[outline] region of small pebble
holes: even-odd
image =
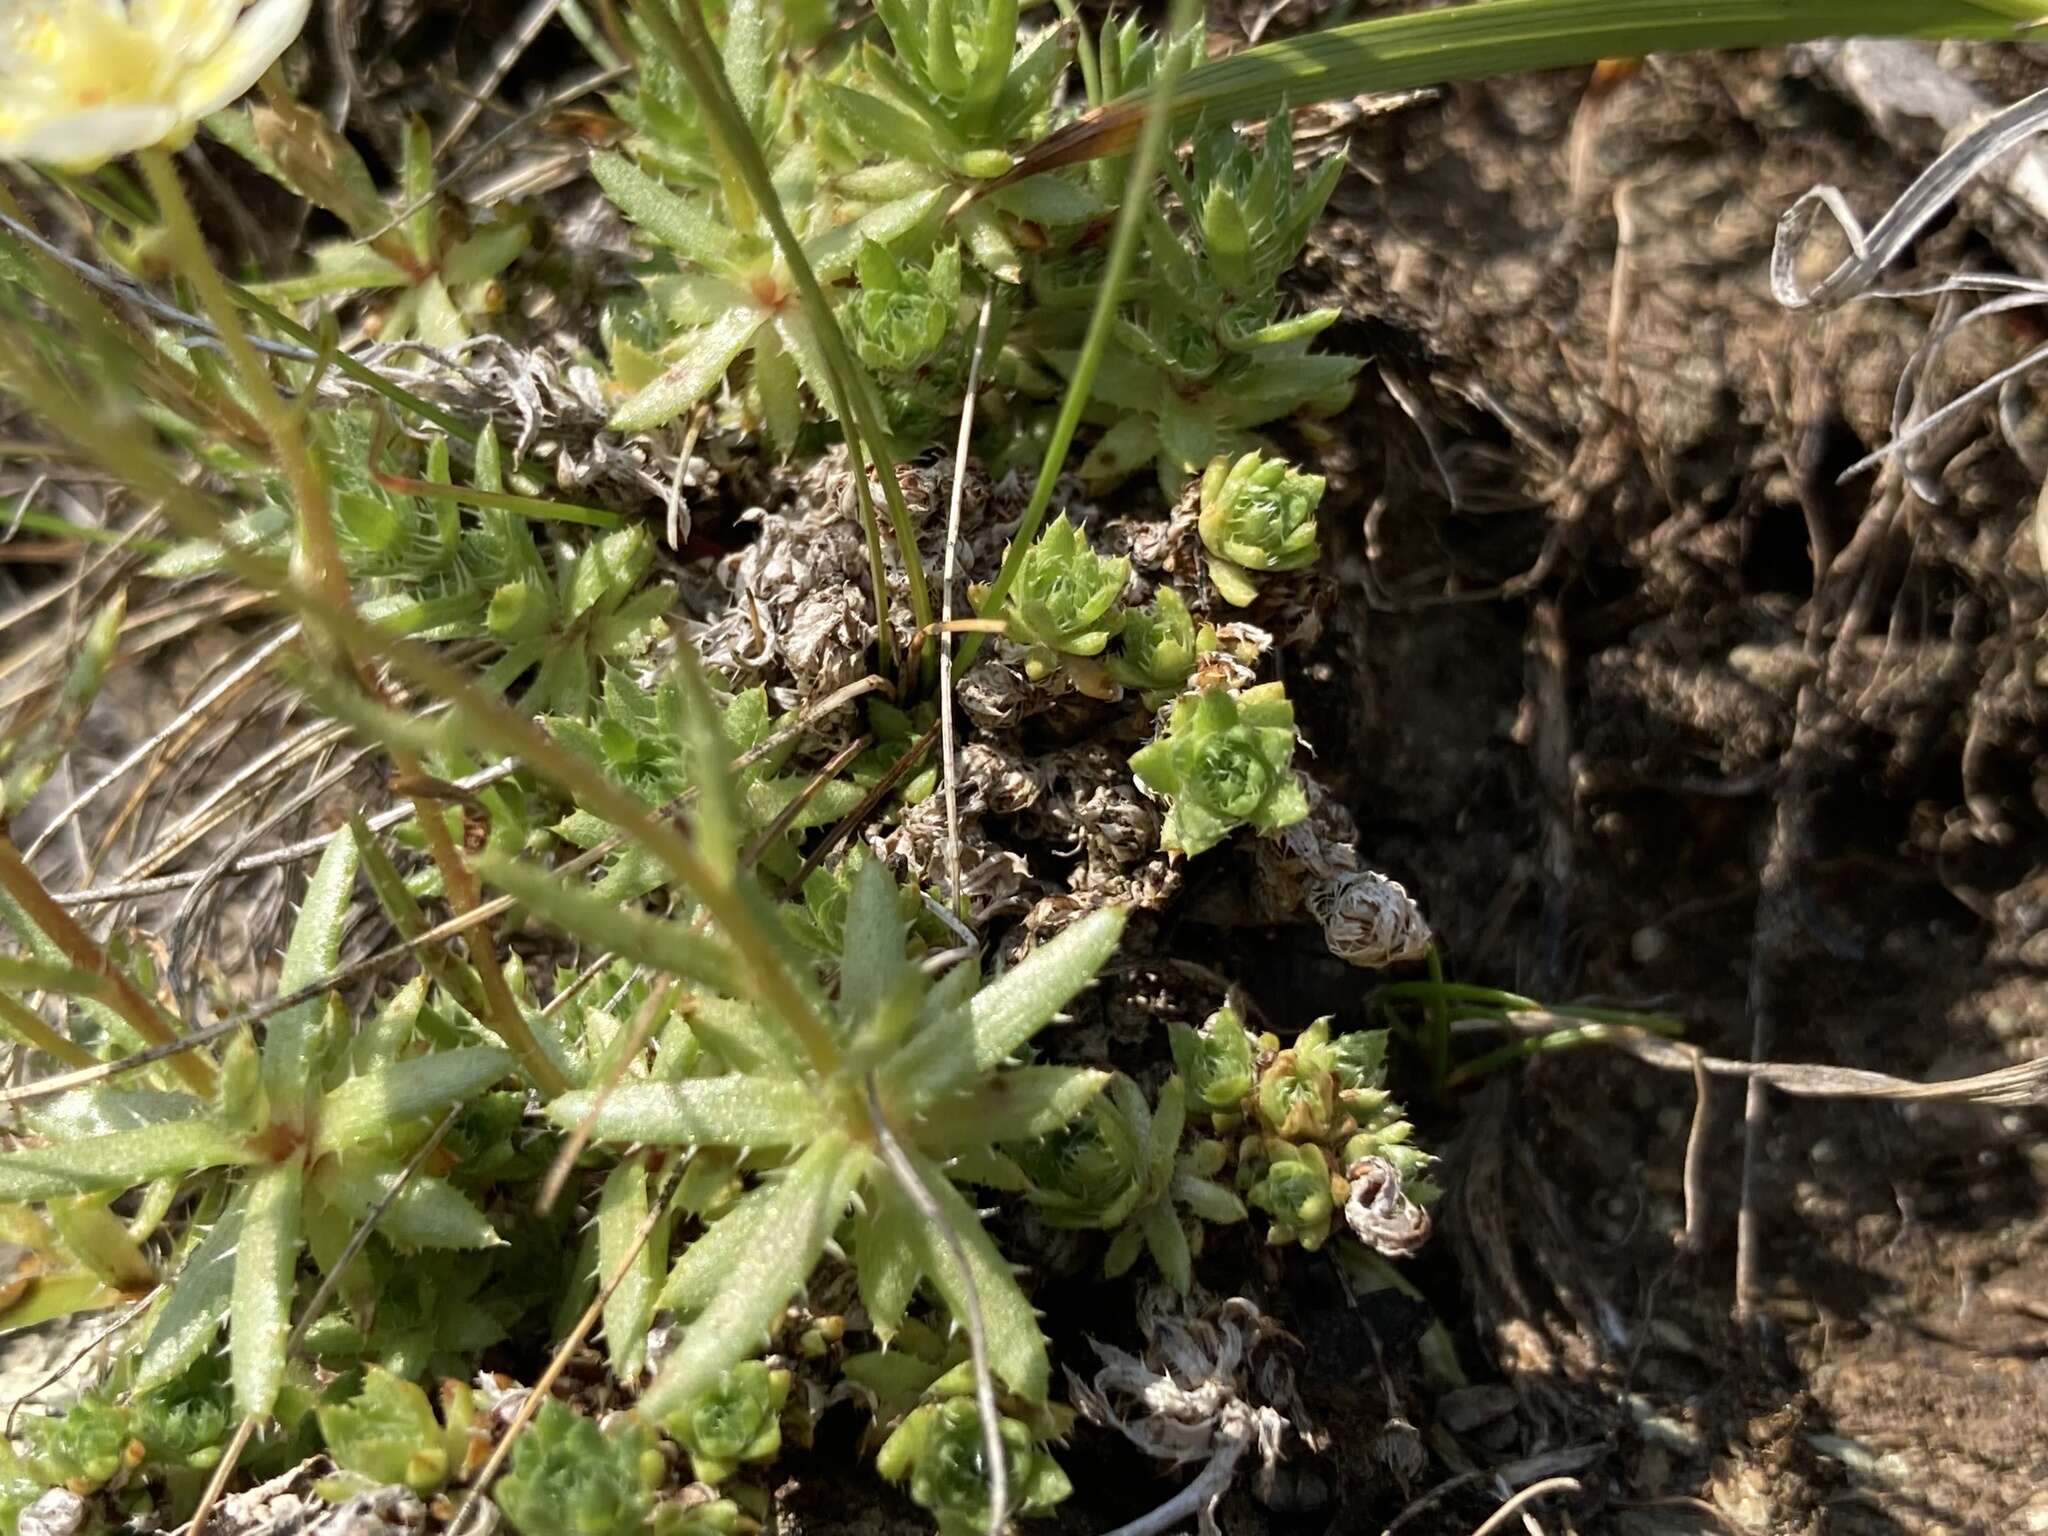
[[[85,1524],[86,1502],[82,1497],[63,1488],[51,1488],[19,1514],[17,1522],[18,1536],[74,1536]]]
[[[1645,966],[1655,964],[1667,954],[1671,946],[1671,937],[1668,931],[1660,926],[1652,925],[1637,929],[1631,937],[1630,946],[1631,957],[1636,964]]]

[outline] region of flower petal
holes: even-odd
[[[132,0],[128,8],[128,23],[151,38],[170,56],[201,65],[227,41],[241,11],[241,0]]]
[[[26,119],[0,112],[0,160],[28,160],[77,169],[93,168],[109,159],[159,144],[181,124],[179,114],[166,104],[141,104],[102,107]]]
[[[242,16],[222,48],[178,82],[178,105],[186,121],[194,121],[224,107],[245,93],[296,38],[307,18],[310,0],[258,0]]]

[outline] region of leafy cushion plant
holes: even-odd
[[[1062,480],[1172,502],[1201,474],[1195,529],[1210,583],[1235,608],[1318,560],[1322,479],[1274,443],[1315,448],[1361,362],[1318,350],[1331,310],[1294,311],[1281,286],[1343,173],[1341,152],[1302,164],[1277,106],[1677,42],[1780,41],[1869,24],[1920,35],[2003,36],[2032,0],[1832,0],[1799,8],[1495,0],[1350,25],[1205,62],[1201,20],[1178,5],[1162,31],[988,0],[928,7],[888,0],[842,27],[827,5],[656,3],[561,8],[613,83],[596,190],[632,227],[637,267],[580,269],[537,215],[464,210],[424,122],[398,125],[384,188],[354,139],[288,93],[302,5],[199,5],[182,39],[164,9],[56,0],[1,64],[0,154],[11,162],[0,251],[0,382],[36,450],[133,492],[169,529],[61,524],[66,545],[106,535],[110,570],[290,616],[225,694],[255,678],[319,712],[274,761],[325,758],[349,734],[395,803],[337,810],[318,788],[253,829],[308,810],[322,830],[274,978],[217,975],[183,910],[162,944],[119,916],[101,933],[35,867],[49,838],[162,745],[204,737],[183,722],[75,797],[21,850],[94,695],[152,611],[96,598],[77,649],[0,739],[0,1024],[47,1078],[8,1091],[21,1109],[0,1158],[0,1234],[36,1254],[0,1305],[11,1326],[132,1304],[119,1361],[68,1410],[0,1445],[0,1531],[51,1529],[23,1514],[46,1491],[85,1528],[146,1513],[155,1522],[324,1452],[331,1496],[396,1484],[439,1501],[492,1497],[521,1536],[748,1531],[769,1514],[765,1488],[788,1433],[852,1394],[873,1408],[877,1468],[952,1533],[1044,1512],[1069,1494],[1052,1446],[1074,1417],[1053,1401],[1050,1345],[1021,1275],[1004,1253],[1024,1211],[1100,1245],[1103,1274],[1132,1275],[1143,1258],[1182,1296],[1218,1251],[1253,1230],[1274,1247],[1409,1252],[1427,1229],[1428,1159],[1388,1082],[1388,1037],[1318,1020],[1284,1046],[1223,1010],[1116,1073],[1051,1028],[1189,859],[1248,827],[1303,866],[1331,851],[1294,767],[1297,722],[1248,628],[1223,641],[1181,551],[1116,543]],[[897,873],[935,866],[916,855],[948,736],[933,653],[945,643],[897,460],[949,443],[975,377],[970,448],[999,469],[1039,465],[955,672],[1034,715],[1024,741],[1116,764],[1164,806],[1157,846],[1118,856],[1114,901],[1076,881],[1051,908],[997,932],[950,890],[943,901]],[[644,491],[695,445],[738,492],[749,438],[786,457],[839,439],[874,610],[833,613],[844,687],[771,701],[753,651],[702,669]],[[253,288],[216,267],[170,152],[206,131],[347,235]],[[240,867],[211,863],[282,777],[199,791],[200,805],[136,862],[150,897],[216,887]],[[594,1336],[610,1375],[587,1402],[497,1395],[489,1363],[552,1360],[546,1383]],[[555,356],[536,316],[605,284],[593,350]],[[774,592],[734,592],[770,659],[793,639]],[[372,332],[431,359],[434,388],[353,338]],[[863,694],[859,723],[830,745],[801,737]],[[1011,773],[1020,801],[1056,791],[1066,764]],[[613,436],[571,448],[577,411],[608,415]],[[145,877],[195,848],[203,864],[158,888]],[[548,438],[559,490],[543,495],[535,449]],[[30,237],[53,202],[64,242]]]
[[[0,1155],[0,1200],[45,1202],[231,1170],[225,1188],[215,1195],[215,1218],[186,1256],[181,1284],[162,1294],[142,1351],[136,1382],[141,1391],[174,1379],[205,1351],[224,1322],[229,1326],[234,1396],[240,1413],[270,1413],[284,1380],[285,1352],[298,1256],[309,1243],[335,1253],[356,1221],[390,1195],[380,1228],[384,1241],[408,1248],[482,1249],[498,1240],[487,1216],[451,1183],[433,1174],[399,1178],[408,1154],[437,1114],[512,1071],[510,1053],[485,1044],[399,1053],[359,1071],[352,1064],[339,999],[330,994],[299,1003],[272,1018],[261,1050],[244,1034],[230,1043],[213,1105],[187,1094],[89,1090],[59,1099],[36,1117],[47,1145]],[[357,866],[355,841],[346,835],[330,843],[309,887],[279,975],[286,992],[315,983],[335,966]]]

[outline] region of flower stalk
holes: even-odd
[[[177,1044],[180,1032],[155,1004],[147,999],[49,892],[23,859],[10,836],[0,830],[0,889],[63,954],[74,967],[105,979],[108,1003],[143,1040],[156,1047]],[[208,1060],[188,1051],[169,1058],[174,1071],[197,1093],[211,1094],[216,1076]]]

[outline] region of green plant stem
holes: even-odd
[[[286,572],[219,539],[219,527],[185,487],[153,477],[164,496],[166,514],[187,536],[210,538],[221,544],[226,562],[240,579],[275,596],[361,660],[380,656],[413,685],[446,701],[479,746],[520,760],[622,832],[667,867],[676,880],[705,910],[741,959],[757,1001],[786,1023],[820,1076],[832,1076],[840,1064],[840,1052],[807,996],[784,962],[772,935],[738,888],[720,878],[687,835],[581,755],[557,743],[529,719],[481,689],[422,645],[385,633],[350,609],[333,610],[295,584]]]
[[[177,263],[216,328],[290,486],[297,506],[299,538],[293,561],[293,590],[311,589],[320,599],[307,613],[316,628],[333,629],[323,619],[353,614],[351,592],[331,514],[324,477],[306,444],[296,417],[285,405],[244,330],[228,289],[206,250],[175,169],[166,152],[155,148],[140,156],[146,180],[159,209]],[[485,991],[487,1021],[519,1058],[538,1086],[553,1097],[571,1086],[533,1036],[504,977],[488,925],[481,925],[464,935],[465,949]],[[443,880],[448,899],[459,915],[472,911],[481,899],[475,876],[448,835],[435,802],[415,801],[415,814]],[[344,640],[342,651],[360,666],[366,686],[374,686],[367,667],[369,653]],[[408,754],[393,751],[393,762],[403,776],[423,778],[421,765]]]
[[[223,538],[220,514],[167,464],[150,430],[134,414],[98,412],[69,385],[17,324],[0,314],[0,378],[84,454],[156,501],[180,534],[216,543],[226,567],[247,585],[276,598],[363,661],[381,655],[416,685],[445,697],[480,744],[517,757],[613,824],[664,865],[711,916],[743,962],[755,1001],[784,1020],[821,1076],[831,1076],[840,1064],[840,1052],[799,981],[784,963],[775,939],[741,889],[722,880],[688,837],[579,754],[557,743],[528,719],[478,688],[423,647],[392,636],[363,620],[351,607],[336,608],[297,581],[292,572]],[[144,1005],[145,1037],[177,1045]],[[211,1062],[185,1062],[178,1070],[212,1081]],[[30,874],[26,881],[45,907],[56,907]],[[80,968],[101,971],[96,950]],[[107,361],[89,352],[88,360],[106,367]]]
[[[180,1032],[152,1002],[143,995],[121,969],[112,964],[95,941],[50,894],[19,853],[11,837],[0,830],[0,889],[59,950],[75,968],[106,979],[108,1003],[140,1038],[155,1046],[176,1044]],[[173,1068],[196,1093],[212,1094],[216,1077],[211,1062],[187,1052],[171,1059]]]
[[[624,515],[604,509],[470,486],[449,485],[372,470],[372,477],[380,487],[401,494],[509,512],[535,521],[556,521],[614,531],[627,525]]]
[[[871,595],[876,615],[876,638],[879,671],[892,678],[896,676],[894,633],[887,619],[889,605],[885,566],[878,521],[867,482],[867,468],[858,434],[850,431],[846,435],[849,464],[871,581]]]
[[[70,1067],[77,1069],[91,1068],[99,1064],[96,1057],[49,1025],[40,1015],[4,992],[0,992],[0,1027],[14,1034],[30,1046],[41,1050]]]
[[[1447,1089],[1454,1089],[1484,1078],[1494,1072],[1542,1053],[1574,1049],[1631,1034],[1652,1033],[1667,1036],[1671,1031],[1646,1025],[1618,1025],[1600,1022],[1589,1023],[1550,1031],[1506,1044],[1462,1064],[1448,1073],[1445,1081]]]
[[[330,360],[337,371],[383,396],[396,406],[426,420],[453,437],[474,447],[481,433],[456,416],[396,384],[372,368],[343,351],[335,350]],[[226,287],[234,301],[302,347],[318,350],[321,344],[315,333],[244,287],[230,283]]]
[[[977,608],[978,617],[989,618],[1001,612],[1050,505],[1052,494],[1091,395],[1093,382],[1109,343],[1123,287],[1135,259],[1142,221],[1150,211],[1152,186],[1166,147],[1183,51],[1170,46],[1200,12],[1189,0],[1175,0],[1167,24],[1161,69],[1150,90],[1145,107],[1143,131],[1131,163],[1124,204],[1115,225],[1106,266],[1086,336],[1069,382],[1028,505],[999,571]],[[957,676],[971,667],[985,636],[978,632],[967,636],[955,665]]]
[[[933,622],[932,603],[908,510],[881,427],[881,412],[866,372],[848,348],[834,311],[782,207],[770,171],[732,94],[704,19],[692,0],[670,8],[667,0],[649,0],[640,10],[692,87],[714,141],[737,172],[767,221],[816,334],[837,399],[835,407],[850,436],[857,435],[880,480],[906,576],[915,625],[921,631]],[[857,471],[856,490],[864,494],[864,476]],[[877,623],[886,629],[887,613],[877,613]]]
[[[1431,981],[1438,989],[1436,995],[1427,1001],[1427,1050],[1432,1098],[1440,1103],[1447,1090],[1451,1051],[1449,1010],[1442,992],[1445,983],[1441,947],[1433,942],[1428,951],[1427,962]]]
[[[329,615],[295,588],[268,583],[311,623],[327,625],[341,642],[361,657],[380,653],[413,684],[444,700],[475,736],[478,744],[502,755],[515,756],[620,829],[668,867],[677,880],[704,908],[745,965],[758,999],[789,1026],[822,1077],[838,1068],[840,1052],[783,961],[772,938],[738,890],[719,878],[686,835],[576,752],[556,743],[528,719],[481,690],[422,646],[386,635],[350,610]]]
[[[1432,980],[1394,983],[1376,989],[1374,996],[1377,1001],[1413,1001],[1420,1002],[1453,1001],[1508,1010],[1540,1008],[1544,1006],[1537,1000],[1497,989],[1468,983],[1452,983],[1443,979],[1440,957],[1431,968]]]
[[[115,529],[72,523],[63,518],[31,508],[18,507],[0,517],[1,522],[56,538],[105,546],[124,546],[148,554],[163,554],[173,547],[163,541]]]
[[[349,583],[332,517],[324,477],[307,447],[297,420],[277,392],[269,372],[250,343],[225,282],[208,253],[170,154],[161,147],[143,151],[138,158],[151,194],[161,214],[173,261],[195,292],[215,328],[275,454],[295,501],[298,535],[294,561],[328,605],[345,609],[350,603]]]
[[[559,1097],[573,1086],[533,1034],[506,980],[497,953],[492,925],[486,921],[469,928],[463,935],[464,949],[484,994],[484,1020],[519,1060],[523,1069],[548,1098]],[[467,916],[482,903],[480,883],[447,830],[442,806],[429,798],[415,797],[411,803],[431,858],[441,874],[445,896],[457,916]],[[401,777],[415,780],[425,776],[422,765],[411,754],[392,749],[393,763]]]
[[[1099,107],[1104,104],[1103,91],[1096,43],[1076,0],[1054,0],[1057,11],[1075,33],[1075,58],[1082,74],[1085,97],[1091,106]]]

